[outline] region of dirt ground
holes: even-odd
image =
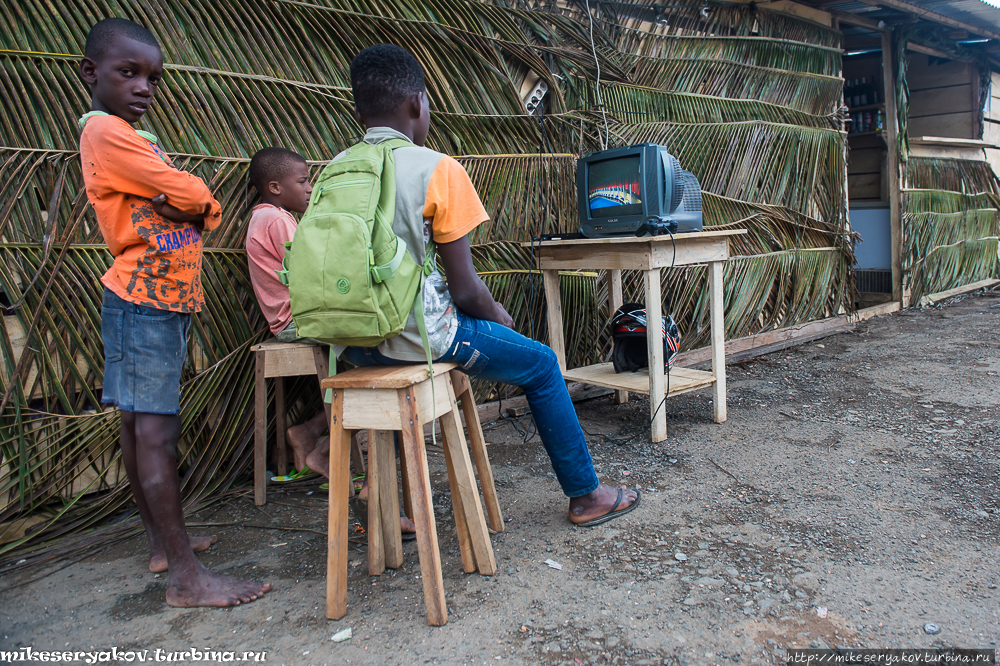
[[[537,437],[522,443],[530,418],[484,423],[507,531],[492,538],[499,569],[495,577],[462,574],[441,452],[430,451],[449,617],[446,627],[427,626],[415,543],[404,544],[404,568],[369,578],[363,537],[350,553],[348,615],[335,623],[324,615],[326,497],[312,484],[272,489],[262,510],[247,495],[189,518],[192,523],[250,523],[287,529],[228,526],[211,528],[220,542],[201,558],[212,570],[272,582],[274,591],[258,602],[229,610],[169,608],[164,602],[165,578],[148,573],[143,542],[137,537],[26,586],[9,587],[35,572],[4,576],[0,588],[0,649],[133,649],[266,651],[266,662],[277,664],[781,664],[787,647],[995,647],[1000,633],[1000,476],[1000,292],[986,292],[925,310],[909,310],[859,324],[857,329],[729,368],[729,421],[715,425],[708,390],[667,400],[669,440],[656,446],[648,441],[648,403],[642,398],[617,407],[605,396],[576,405],[602,480],[640,486],[642,507],[627,517],[590,530],[569,525],[562,495]],[[335,643],[330,637],[349,626],[354,637]],[[941,627],[936,636],[924,632],[927,622]]]

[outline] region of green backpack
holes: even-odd
[[[393,232],[396,187],[393,148],[415,145],[402,139],[393,139],[377,144],[358,143],[324,169],[314,187],[309,206],[288,246],[280,278],[289,288],[291,312],[298,336],[340,345],[371,347],[402,332],[413,309],[429,361],[430,351],[423,319],[423,279],[435,266],[433,250],[429,247],[424,267],[419,266],[407,251],[406,243]]]

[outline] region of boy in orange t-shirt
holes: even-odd
[[[222,209],[202,180],[176,168],[158,146],[156,137],[132,127],[147,112],[162,77],[162,54],[154,36],[136,23],[115,17],[97,22],[89,32],[79,72],[92,94],[92,111],[81,118],[80,152],[86,190],[114,263],[102,279],[105,288],[102,306],[102,334],[105,357],[102,403],[117,405],[121,412],[122,458],[151,549],[150,570],[170,570],[165,600],[172,606],[231,606],[253,601],[271,589],[269,585],[237,580],[207,571],[193,554],[214,544],[215,537],[188,537],[185,528],[174,449],[181,433],[179,406],[181,371],[185,361],[191,313],[199,311],[204,301],[201,288],[202,232],[219,226]]]

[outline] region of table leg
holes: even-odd
[[[710,311],[711,327],[712,359],[712,371],[715,376],[714,393],[714,420],[717,424],[727,421],[727,397],[725,355],[725,326],[723,306],[724,295],[723,282],[723,261],[714,261],[709,264]]]
[[[609,320],[623,304],[622,275],[622,270],[611,269],[606,272],[609,280],[609,297],[610,305]],[[614,404],[622,404],[627,403],[629,399],[629,395],[628,391],[615,390]]]
[[[543,270],[543,282],[546,301],[548,333],[550,346],[557,356],[561,372],[566,372],[566,363],[565,346],[558,270]]]
[[[651,442],[663,441],[667,438],[664,373],[664,347],[662,325],[661,275],[659,269],[644,270],[645,303],[647,318],[647,350],[649,378],[651,424]]]
[[[349,434],[343,428],[343,389],[334,389],[332,393],[330,439],[328,513],[327,595],[326,616],[330,619],[339,619],[346,614],[348,547],[348,488],[350,481],[350,449]]]

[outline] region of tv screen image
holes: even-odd
[[[588,180],[588,200],[592,217],[608,217],[622,215],[642,214],[641,156],[635,155],[602,161],[591,165]]]
[[[702,230],[701,190],[696,176],[682,169],[677,159],[668,153],[665,147],[650,142],[605,150],[578,159],[576,181],[581,234],[585,237],[676,233]]]

